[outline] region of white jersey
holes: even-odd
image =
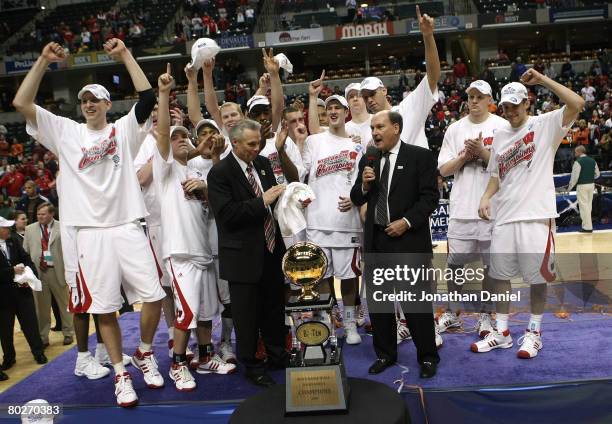
[[[438,90],[432,93],[427,78],[423,78],[416,88],[396,106],[392,107],[392,110],[400,113],[403,119],[403,127],[401,135],[401,140],[406,143],[430,149],[428,143],[424,129],[427,118],[430,111],[439,98]]]
[[[571,124],[564,128],[562,124],[564,108],[537,116],[530,116],[525,124],[519,128],[510,128],[497,131],[494,137],[492,151],[488,169],[492,175],[499,178],[499,190],[494,197],[497,207],[496,225],[519,221],[548,219],[557,217],[555,188],[553,178],[553,164],[556,151]]]
[[[80,124],[68,118],[57,116],[36,105],[36,123],[27,122],[26,129],[29,135],[38,140],[58,157],[62,176],[63,192],[67,198],[63,203],[70,206],[62,209],[62,220],[65,226],[86,227],[111,227],[135,221],[147,215],[142,195],[133,162],[138,150],[150,128],[150,119],[141,128],[136,119],[134,107],[128,114],[101,130],[89,130],[85,124]]]
[[[481,158],[468,162],[454,174],[453,187],[450,194],[450,219],[479,220],[478,209],[481,198],[487,186],[490,176],[487,166]],[[481,132],[485,149],[491,150],[494,134],[499,130],[511,126],[506,120],[496,115],[491,114],[486,121],[478,124],[472,122],[467,116],[451,124],[446,131],[441,149],[438,158],[438,168],[460,156],[465,149],[465,140],[470,139],[477,139]]]
[[[141,186],[142,192],[146,208],[149,214],[146,220],[147,226],[157,226],[161,225],[161,208],[159,200],[156,193],[155,187],[152,181],[148,186]],[[144,166],[153,159],[154,155],[157,150],[156,139],[152,133],[149,133],[142,144],[134,161],[134,166],[137,173],[143,166]]]
[[[270,161],[272,169],[274,173],[277,184],[283,184],[288,183],[281,166],[280,158],[275,143],[275,136],[266,140],[266,145],[258,154],[265,157]],[[303,167],[302,158],[296,144],[288,137],[285,143],[285,151],[287,155],[297,169],[299,175],[303,175]]]
[[[186,259],[204,266],[212,262],[212,255],[206,232],[201,230],[207,227],[206,217],[201,200],[192,195],[185,194],[182,183],[190,178],[204,179],[202,172],[190,165],[185,166],[174,160],[170,149],[168,160],[164,160],[157,150],[154,156],[153,163],[153,180],[161,203],[162,237],[163,245],[162,250],[164,260],[171,256]]]
[[[360,136],[362,146],[366,149],[368,145],[373,144],[373,141],[371,127],[371,123],[372,115],[370,114],[367,120],[361,123],[356,123],[352,120],[345,124],[346,131],[348,135],[356,135]]]
[[[362,228],[359,216],[359,209],[355,206],[348,212],[340,212],[337,207],[340,196],[350,198],[350,192],[358,174],[358,164],[363,154],[364,149],[360,144],[356,144],[349,138],[338,137],[327,132],[311,135],[306,139],[303,157],[305,172],[308,176],[308,183],[317,197],[306,209],[307,229],[331,232],[343,232],[360,233]]]

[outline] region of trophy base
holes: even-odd
[[[320,294],[319,299],[315,300],[299,300],[299,296],[292,296],[287,303],[284,310],[288,313],[295,312],[301,312],[331,309],[333,305],[333,299],[330,294],[326,293],[324,294]]]
[[[348,403],[350,391],[343,362],[339,350],[336,363],[332,363],[333,358],[329,355],[326,359],[326,363],[312,366],[287,367],[286,372],[286,391],[285,416],[325,414],[336,413],[340,414],[348,412]]]

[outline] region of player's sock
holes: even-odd
[[[179,364],[188,362],[187,361],[187,358],[186,353],[180,354],[174,353],[173,356],[173,363]]]
[[[537,314],[531,314],[528,329],[532,332],[536,332],[540,333],[541,331],[541,327],[543,316],[543,314],[535,315]]]
[[[103,354],[102,353],[106,354],[107,353],[106,346],[105,347],[104,343],[97,343],[96,346],[96,352],[99,352],[99,354]]]
[[[146,343],[141,340],[139,346],[138,350],[139,349],[141,353],[149,352],[152,350],[152,346],[150,343]]]
[[[497,330],[500,334],[509,329],[508,328],[509,314],[496,313],[496,322]]]
[[[89,351],[84,351],[86,352],[77,352],[77,361],[80,360],[84,359],[91,355]]]
[[[214,350],[212,344],[199,344],[198,346],[200,363],[201,362],[213,355]]]
[[[126,371],[126,369],[122,362],[120,362],[116,364],[113,364],[113,367],[116,375],[123,375]]]

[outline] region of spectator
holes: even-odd
[[[544,71],[544,75],[552,79],[556,79],[557,75],[557,73],[554,68],[551,62],[547,60]]]
[[[590,78],[586,78],[585,81],[585,85],[581,90],[581,94],[584,99],[587,103],[587,108],[589,107],[589,103],[591,103],[595,102],[595,96],[596,90],[591,84]]]
[[[82,27],[81,34],[81,44],[86,46],[91,49],[91,33],[86,27]]]
[[[251,5],[250,5],[246,8],[245,13],[246,21],[249,28],[252,28],[254,24],[255,20],[255,12]]]
[[[584,119],[578,120],[578,128],[573,129],[573,144],[578,145],[589,146],[589,138],[590,132],[586,122]]]
[[[15,222],[12,232],[14,236],[15,240],[19,241],[23,247],[23,240],[25,236],[25,229],[28,224],[27,217],[24,211],[19,210],[15,210],[12,218]]]
[[[15,165],[9,165],[7,171],[0,180],[0,188],[4,189],[7,195],[14,201],[18,200],[21,196],[21,190],[23,186],[25,179],[24,175],[17,169]]]
[[[198,38],[202,37],[203,27],[202,22],[202,18],[197,15],[197,13],[194,13],[192,18],[191,21],[191,25],[194,38]]]
[[[17,209],[25,212],[29,223],[36,222],[37,217],[37,213],[36,213],[38,206],[49,201],[46,197],[43,196],[38,193],[38,188],[35,182],[30,180],[25,183],[25,193],[22,197],[17,203]]]
[[[461,58],[456,58],[455,63],[453,67],[453,74],[455,81],[458,86],[464,86],[466,82],[466,79],[468,72],[467,66],[462,62]]]
[[[561,76],[565,79],[569,79],[574,77],[575,76],[575,72],[574,71],[569,57],[566,57],[564,62],[561,68]]]
[[[5,134],[1,133],[0,134],[0,157],[6,157],[10,156],[10,145],[6,139]]]
[[[231,25],[229,21],[226,17],[220,17],[220,18],[217,25],[218,25],[218,27],[221,32],[225,32],[229,30]]]

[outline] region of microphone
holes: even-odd
[[[374,168],[374,164],[376,160],[380,157],[380,153],[378,149],[374,146],[368,146],[366,152],[367,166],[373,168]]]

